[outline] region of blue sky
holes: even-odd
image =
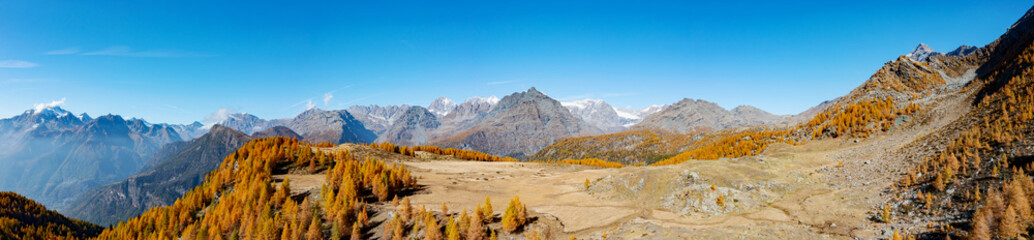
[[[63,108],[96,116],[111,113],[157,122],[190,123],[223,107],[268,118],[293,117],[310,103],[324,109],[338,109],[357,104],[427,104],[440,95],[460,101],[472,96],[504,95],[534,87],[559,100],[603,99],[618,107],[640,108],[655,104],[669,104],[684,98],[706,99],[728,108],[748,104],[779,114],[797,113],[824,100],[843,95],[867,79],[879,67],[923,42],[944,53],[962,44],[982,46],[996,39],[1032,5],[1026,1],[865,1],[853,3],[754,1],[663,2],[449,1],[374,1],[370,3],[327,2],[315,3],[250,1],[215,3],[211,1],[14,1],[0,2],[0,117],[6,118],[32,108],[33,104],[65,99]]]

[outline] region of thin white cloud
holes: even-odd
[[[306,110],[315,108],[316,107],[315,104],[313,104],[311,99],[309,99],[306,104]]]
[[[175,111],[186,114],[193,114],[193,112],[187,110],[170,104],[163,104],[162,107],[166,108],[166,109]]]
[[[486,85],[500,85],[514,83],[517,81],[494,81],[492,82],[487,82]]]
[[[236,112],[236,110],[228,108],[219,108],[214,112],[208,115],[203,119],[207,123],[214,123],[221,122],[228,119],[230,115]]]
[[[50,55],[64,55],[75,54],[81,52],[81,51],[82,50],[77,47],[73,47],[71,48],[59,49],[46,52],[43,54]]]
[[[38,66],[38,64],[31,62],[19,60],[2,60],[4,61],[0,61],[0,68],[32,68]]]
[[[81,53],[81,55],[89,55],[112,56],[135,57],[166,58],[191,57],[208,57],[212,55],[176,50],[134,50],[126,46],[114,46],[95,51]]]
[[[323,97],[323,101],[325,106],[329,105],[330,100],[334,97],[333,94],[333,92],[326,92]]]
[[[59,80],[58,79],[38,78],[13,78],[2,81],[5,84],[20,84],[41,83],[58,82]]]
[[[53,101],[49,103],[40,103],[34,104],[34,108],[35,112],[40,112],[45,109],[47,108],[56,107],[64,104],[66,100],[66,98],[61,98],[63,99]]]

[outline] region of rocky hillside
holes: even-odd
[[[464,148],[496,155],[502,155],[521,158],[531,155],[540,149],[560,139],[571,137],[596,135],[601,134],[602,130],[588,124],[572,114],[559,102],[532,88],[524,92],[514,93],[503,98],[485,114],[470,129],[442,139],[433,141],[428,144],[445,147]]]
[[[168,145],[155,155],[154,166],[124,180],[90,189],[73,201],[67,209],[62,212],[69,216],[106,226],[134,217],[153,207],[169,205],[176,199],[203,181],[206,174],[217,167],[224,157],[253,138],[243,133],[220,125],[214,125],[208,133],[201,137],[187,142],[181,142]]]
[[[887,225],[897,227],[923,238],[1012,239],[1030,236],[1034,221],[1030,218],[1034,185],[1031,177],[1034,135],[1034,62],[1034,8],[1032,8],[1004,34],[992,43],[961,59],[930,58],[944,62],[979,62],[974,81],[957,91],[966,97],[963,115],[943,127],[922,136],[898,152],[913,168],[903,171],[897,185],[890,190],[894,197],[878,208],[884,213],[878,218]]]
[[[431,112],[438,116],[443,116],[448,115],[451,111],[457,107],[456,103],[452,100],[448,98],[444,97],[439,97],[432,102],[426,109]]]
[[[377,137],[374,133],[364,127],[362,123],[356,119],[348,112],[344,110],[328,111],[313,108],[303,112],[290,121],[288,127],[304,137],[305,141],[316,143],[325,142],[336,143],[366,143],[373,142]]]
[[[442,125],[438,120],[437,115],[425,108],[418,106],[412,106],[396,120],[386,132],[378,138],[377,142],[388,142],[405,146],[413,146],[422,144],[430,140],[435,136],[434,132]]]
[[[703,130],[718,130],[730,128],[777,123],[789,120],[787,116],[774,115],[759,109],[749,106],[741,106],[729,111],[714,103],[703,100],[684,99],[663,110],[648,116],[638,124],[634,125],[629,129],[638,130],[644,130],[655,129],[683,133],[688,133]]]
[[[362,123],[364,127],[371,131],[378,136],[383,135],[391,126],[393,122],[411,107],[407,105],[396,105],[382,106],[376,105],[362,106],[356,105],[348,108],[347,112]]]
[[[528,158],[528,160],[539,161],[555,161],[567,159],[578,159],[595,158],[627,165],[647,165],[667,158],[684,151],[694,143],[702,133],[680,134],[658,130],[631,130],[611,134],[591,136],[566,138],[549,145]]]

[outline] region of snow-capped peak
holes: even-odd
[[[597,105],[601,105],[605,102],[602,100],[594,99],[586,99],[568,102],[562,102],[561,105],[565,107],[570,109],[574,108],[579,109],[579,110],[588,108],[591,106]]]
[[[33,113],[41,113],[48,109],[56,113],[60,113],[62,112],[66,113],[68,112],[63,110],[58,107],[63,104],[66,100],[67,99],[63,98],[60,100],[56,100],[49,103],[42,103],[34,104],[33,109]]]
[[[444,97],[439,97],[432,102],[428,107],[428,111],[429,111],[437,115],[442,116],[446,115],[450,112],[456,107],[456,103],[452,100],[448,98]]]
[[[641,119],[641,117],[636,114],[634,110],[630,110],[617,108],[615,106],[614,110],[617,114],[620,117],[625,119],[636,120]]]

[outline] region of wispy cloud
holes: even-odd
[[[63,99],[53,101],[49,103],[40,103],[34,104],[34,108],[35,112],[39,112],[47,108],[56,107],[64,104],[66,100],[66,98],[61,98]]]
[[[4,61],[0,61],[0,68],[32,68],[38,66],[38,64],[31,62],[19,60],[2,60]]]
[[[486,85],[500,85],[514,83],[518,81],[514,81],[510,80],[512,81],[499,81],[487,82]]]
[[[314,105],[311,99],[309,99],[306,104],[306,109],[309,110],[307,109],[312,109],[316,107],[315,103]]]
[[[315,107],[315,104],[311,103],[313,99],[317,99],[322,97],[325,107],[329,107],[330,100],[334,97],[333,94],[337,91],[349,88],[351,87],[351,85],[347,85],[340,88],[332,90],[321,95],[314,96],[309,98],[307,98],[301,101],[281,109],[281,111],[285,111],[289,109],[294,108],[303,104],[307,105],[306,106],[305,110],[311,109]]]
[[[325,106],[329,105],[330,100],[334,97],[333,94],[333,92],[326,92],[323,97],[323,101]]]
[[[366,100],[371,98],[376,97],[383,95],[384,94],[377,94],[375,95],[371,95],[354,99],[344,103],[341,105],[346,105],[355,103],[361,101]]]
[[[210,57],[214,55],[192,52],[179,50],[169,49],[141,50],[133,50],[132,48],[125,46],[113,46],[104,49],[81,53],[81,55],[89,55],[112,56],[135,57],[164,58],[198,57]]]
[[[38,78],[11,78],[13,79],[8,79],[3,81],[4,84],[8,84],[37,83],[45,83],[56,82],[60,81],[58,79]]]
[[[214,123],[223,121],[229,118],[231,114],[236,113],[236,109],[226,108],[219,108],[215,112],[208,114],[210,115],[205,116],[204,121],[207,123]]]
[[[193,114],[193,112],[187,110],[170,104],[163,104],[162,107],[168,110],[176,111],[181,113],[188,114]]]
[[[81,49],[77,47],[70,47],[72,48],[59,49],[46,52],[43,54],[50,55],[64,55],[75,54],[81,52]]]

